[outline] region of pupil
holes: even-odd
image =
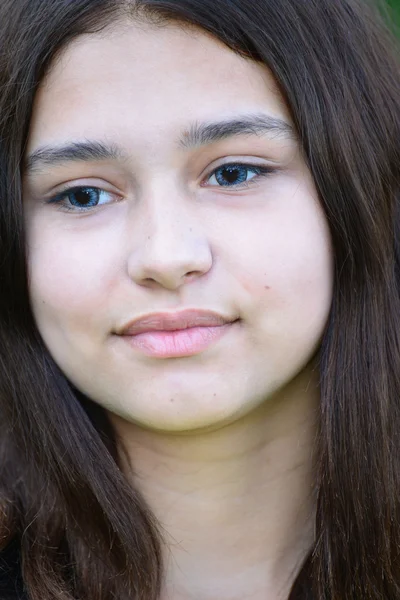
[[[232,169],[226,169],[225,172],[225,176],[226,180],[230,183],[233,183],[238,179],[239,175],[239,169],[235,168],[230,168]]]
[[[243,167],[235,166],[230,167],[224,167],[219,170],[216,174],[216,178],[218,182],[221,186],[225,186],[233,184],[239,184],[245,181],[247,176],[248,169]]]
[[[90,203],[96,202],[96,194],[93,190],[85,189],[87,190],[84,189],[76,191],[73,194],[73,199],[76,204],[82,205],[84,206],[89,204]]]

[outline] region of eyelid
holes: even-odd
[[[80,177],[82,178],[72,179],[59,183],[55,185],[43,195],[44,200],[48,200],[60,194],[65,193],[71,190],[79,188],[90,188],[102,190],[123,197],[124,193],[116,186],[111,183],[96,177]]]
[[[203,179],[220,167],[231,165],[239,165],[251,168],[251,167],[258,168],[269,168],[272,170],[277,170],[281,168],[277,163],[272,160],[267,160],[263,157],[259,156],[233,155],[217,159],[207,166],[201,174],[199,178]]]

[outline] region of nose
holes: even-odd
[[[213,260],[211,248],[207,236],[198,220],[182,202],[163,202],[161,198],[159,202],[154,202],[151,206],[147,205],[145,214],[140,228],[140,240],[130,252],[128,262],[128,271],[130,278],[140,285],[145,286],[152,286],[156,285],[171,290],[176,290],[186,283],[205,274],[211,269]]]

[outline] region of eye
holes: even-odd
[[[221,166],[214,170],[208,180],[208,183],[213,186],[228,187],[237,187],[246,184],[260,176],[267,176],[273,172],[273,168],[237,163],[239,164],[226,164]]]
[[[115,201],[115,194],[99,188],[84,186],[78,186],[64,190],[48,201],[49,204],[57,204],[68,210],[83,210],[92,208]]]

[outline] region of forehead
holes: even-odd
[[[290,121],[288,111],[273,76],[267,67],[242,57],[211,36],[197,29],[169,25],[161,27],[123,23],[97,34],[82,35],[68,46],[53,65],[36,95],[29,144],[30,149],[41,143],[56,143],[71,138],[112,137],[127,138],[134,133],[136,140],[146,136],[158,138],[184,128],[187,123],[229,117],[238,112],[267,112],[271,115]]]

